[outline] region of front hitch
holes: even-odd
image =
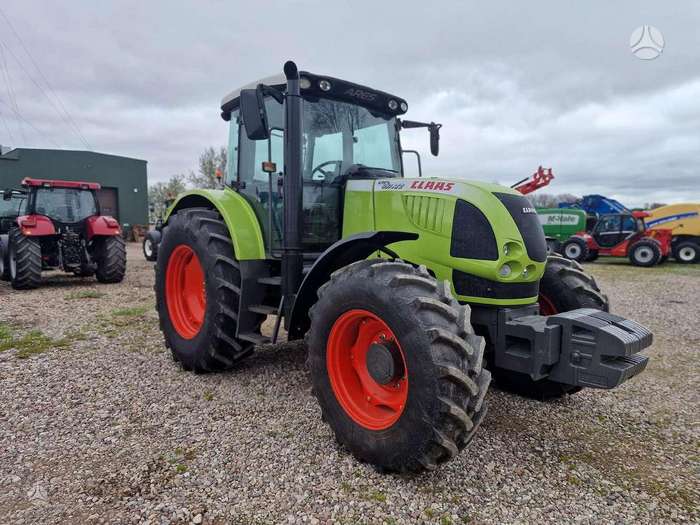
[[[634,321],[595,309],[579,309],[546,317],[537,315],[537,306],[523,308],[503,309],[499,310],[496,330],[494,358],[497,367],[528,374],[535,381],[546,378],[553,381],[572,386],[608,389],[614,388],[643,371],[649,358],[638,353],[652,344],[653,334],[644,326]]]

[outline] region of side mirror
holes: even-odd
[[[439,131],[442,125],[440,124],[431,123],[429,126],[430,142],[430,149],[433,156],[438,156],[439,152],[439,142],[440,138]]]
[[[262,85],[259,85],[257,89],[247,89],[241,90],[240,97],[240,109],[243,122],[247,135],[250,140],[264,140],[269,138],[269,130],[267,114],[264,101]]]
[[[3,192],[3,200],[7,200],[5,201],[11,200],[12,196],[12,190],[10,189],[5,189]]]

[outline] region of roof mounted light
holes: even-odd
[[[405,102],[401,102],[400,107],[403,112],[406,112],[408,109],[407,103]]]
[[[398,109],[398,104],[395,100],[391,99],[390,101],[389,99],[388,106],[390,110],[395,111]]]
[[[309,89],[311,86],[311,81],[308,77],[302,76],[300,78],[300,84],[299,84],[301,89]]]
[[[324,79],[319,81],[318,85],[321,90],[325,92],[331,91],[330,90],[332,86],[330,82],[330,81]]]

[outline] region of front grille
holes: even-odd
[[[462,272],[458,270],[453,270],[452,278],[454,287],[457,294],[463,296],[479,297],[495,299],[519,299],[533,297],[539,295],[539,280],[533,282],[521,283],[513,283],[494,281]]]
[[[516,225],[523,239],[529,258],[535,261],[544,262],[547,256],[547,250],[545,237],[542,227],[531,203],[527,198],[521,195],[516,195],[504,193],[493,193],[508,210]]]
[[[464,200],[457,200],[453,220],[450,253],[451,257],[484,260],[498,260],[498,248],[493,230],[487,218],[477,207]]]

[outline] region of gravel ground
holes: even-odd
[[[121,285],[98,285],[92,280],[48,274],[40,290],[14,293],[6,283],[0,283],[0,512],[4,522],[21,523],[261,523],[278,522],[301,523],[507,523],[519,522],[646,523],[699,521],[699,334],[700,267],[671,265],[649,270],[602,262],[587,265],[610,296],[615,311],[649,325],[656,336],[648,371],[614,391],[586,391],[558,402],[542,403],[521,399],[495,389],[489,394],[490,414],[468,450],[435,472],[418,476],[381,475],[338,448],[311,395],[300,344],[283,344],[262,348],[236,372],[200,376],[183,372],[163,348],[153,307],[153,268],[141,258],[140,246],[130,245],[127,278]]]

